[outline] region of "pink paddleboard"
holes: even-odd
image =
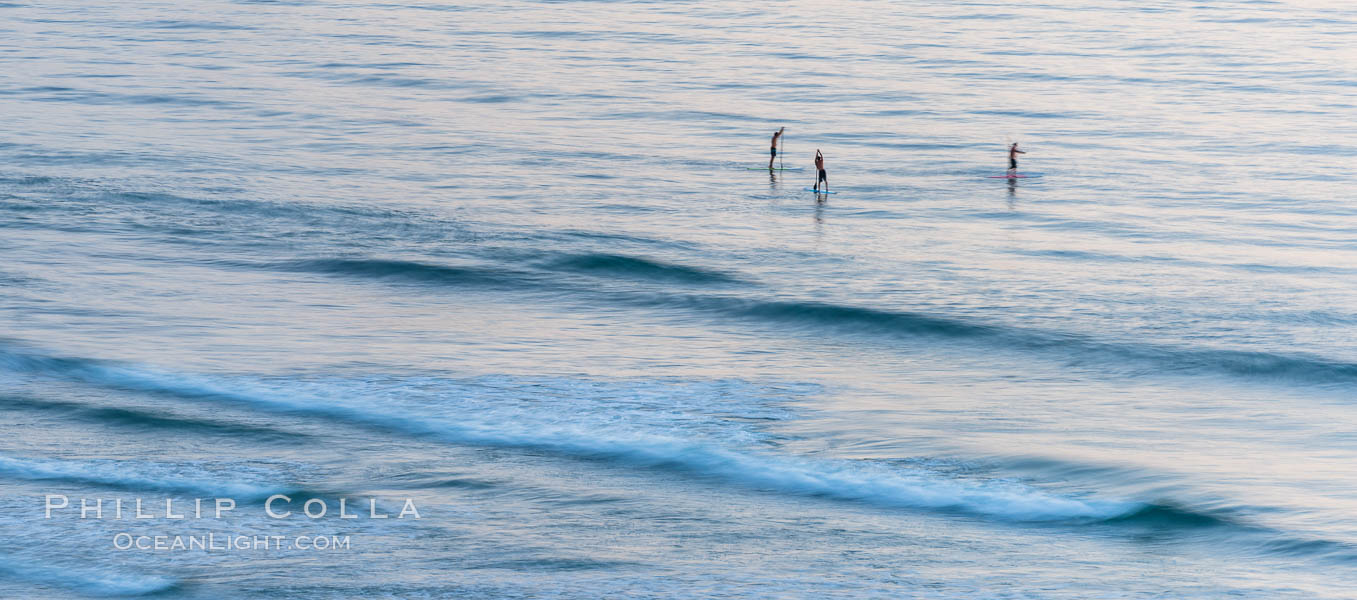
[[[988,176],[988,178],[1010,179],[1031,178],[1038,178],[1042,176],[1041,174],[1017,174],[1013,175]]]

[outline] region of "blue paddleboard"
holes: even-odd
[[[806,191],[814,192],[820,194],[835,194],[838,192],[823,190],[816,190],[812,188],[802,188]]]

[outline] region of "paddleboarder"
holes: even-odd
[[[1018,154],[1025,154],[1025,152],[1018,149],[1018,142],[1011,143],[1009,150],[1009,160],[1008,175],[1011,176],[1016,175],[1016,171],[1018,167],[1018,164],[1016,156]]]
[[[819,191],[819,184],[822,180],[825,185],[825,191],[828,192],[829,188],[826,171],[824,165],[824,159],[821,151],[817,148],[815,159],[815,164],[817,171],[817,179],[812,191]]]
[[[770,160],[768,168],[771,170],[775,167],[773,165],[776,157],[780,138],[785,130],[784,126],[773,134],[771,141]]]

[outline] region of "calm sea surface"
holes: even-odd
[[[0,1],[0,597],[139,596],[175,598],[535,598],[1342,599],[1357,588],[1357,6],[1345,1],[739,2],[111,1]],[[347,537],[348,548],[139,549],[126,540],[206,536]],[[823,151],[834,196],[811,195],[815,150]],[[211,501],[235,500],[223,518],[166,515]],[[765,171],[771,132],[785,125],[782,171]],[[1012,141],[1031,180],[1000,181]],[[292,498],[289,518],[269,518],[264,501],[276,493]],[[313,520],[301,512],[310,497],[329,514]],[[71,502],[47,518],[48,494]],[[81,499],[105,512],[80,519]],[[131,516],[138,498],[152,519]]]

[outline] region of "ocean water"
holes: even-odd
[[[1341,599],[1357,588],[1357,170],[1357,7],[1337,0],[945,2],[358,1],[32,2],[0,2],[0,564],[0,598],[542,598]],[[343,548],[123,549],[126,539],[207,535],[347,538]],[[237,504],[221,518],[170,518],[163,508],[223,498]],[[786,172],[763,172],[770,133],[785,125]],[[823,151],[834,197],[808,194],[815,150]],[[1012,141],[1035,180],[999,181]],[[272,494],[292,497],[290,518],[266,516]],[[106,514],[143,499],[152,519]],[[79,500],[105,502],[99,518],[79,518]],[[330,511],[316,520],[299,513],[311,497]],[[70,500],[48,518],[49,495]]]

